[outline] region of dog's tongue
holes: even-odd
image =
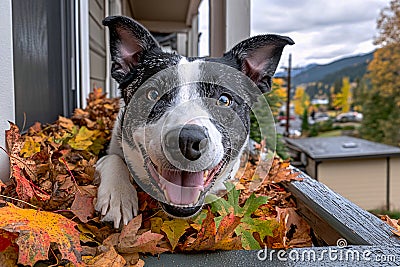
[[[165,187],[165,192],[166,196],[172,203],[177,204],[185,205],[189,204],[196,203],[203,188],[204,181],[203,178],[204,172],[190,172],[175,170],[163,170],[161,175],[165,179],[170,182],[163,183]]]

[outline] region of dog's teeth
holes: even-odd
[[[207,170],[204,172],[203,179],[204,177],[204,181],[206,181],[208,177],[209,173],[209,171]]]
[[[161,183],[158,183],[159,186],[161,190],[164,190],[166,188],[165,184],[164,184],[160,182]]]
[[[167,201],[170,202],[171,202],[171,201],[168,194],[166,189],[163,189],[164,193],[164,195]]]
[[[193,203],[197,203],[199,199],[201,193],[200,189],[197,193],[194,194],[197,194],[194,199]]]

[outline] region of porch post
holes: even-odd
[[[9,128],[8,120],[14,122],[15,122],[14,74],[13,71],[13,58],[12,13],[12,0],[2,0],[0,3],[0,57],[0,101],[0,145],[5,149],[5,136],[4,131]],[[2,150],[0,153],[0,180],[8,180],[9,176],[9,160],[7,155]]]
[[[234,45],[250,36],[250,0],[209,0],[209,31],[210,53],[210,57],[218,57],[223,55],[223,53],[232,48]]]

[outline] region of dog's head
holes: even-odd
[[[127,106],[122,123],[123,136],[122,145],[126,161],[137,183],[144,189],[160,200],[163,209],[170,215],[183,218],[192,216],[200,210],[207,193],[212,191],[214,185],[225,180],[238,169],[239,158],[246,144],[249,136],[251,99],[270,90],[272,77],[278,64],[284,46],[294,42],[289,38],[276,35],[265,35],[253,37],[241,42],[220,58],[186,58],[179,55],[163,52],[157,42],[145,28],[130,18],[119,16],[107,17],[102,23],[110,28],[110,45],[112,60],[112,77],[119,83],[124,101]],[[221,79],[236,81],[242,79],[240,75],[248,77],[245,82],[233,82],[236,86],[225,86]],[[252,83],[251,92],[238,88],[247,82]]]

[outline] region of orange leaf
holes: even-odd
[[[236,227],[239,225],[241,218],[236,216],[232,213],[223,218],[220,223],[217,231],[215,239],[216,243],[223,241],[224,239],[228,239],[231,238],[234,232]],[[238,249],[242,248],[240,246]],[[239,239],[239,243],[240,245],[240,241]]]
[[[207,217],[203,220],[201,229],[200,230],[197,236],[197,239],[186,249],[190,250],[204,250],[212,248],[215,243],[216,227],[214,219],[214,215],[212,214],[210,210],[209,210],[207,214]]]
[[[187,250],[237,250],[242,248],[241,243],[240,237],[233,237],[234,231],[240,222],[240,218],[233,215],[234,214],[229,214],[223,217],[219,225],[218,229],[216,229],[216,225],[214,220],[214,216],[210,210],[204,220],[201,228],[197,236],[197,238],[191,245],[187,241],[184,248]]]
[[[80,266],[81,257],[80,253],[81,249],[79,238],[79,232],[74,228],[76,223],[58,214],[42,211],[38,211],[31,209],[22,209],[10,204],[0,209],[0,229],[14,233],[19,233],[19,237],[15,240],[19,247],[19,254],[18,263],[25,265],[33,265],[40,260],[47,260],[49,248],[51,242],[56,243],[63,259],[67,259],[76,265]]]

